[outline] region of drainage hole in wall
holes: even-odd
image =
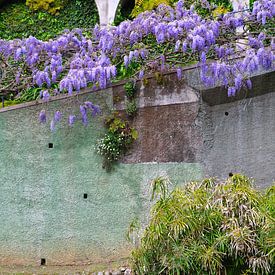
[[[46,259],[45,258],[41,258],[41,266],[47,265],[46,264]]]
[[[230,114],[227,112],[225,112],[225,116],[228,116]]]
[[[83,198],[86,199],[87,199],[88,195],[87,193],[84,193]]]
[[[49,148],[53,148],[53,143],[49,143],[48,146]]]
[[[233,173],[231,171],[229,174],[229,177],[233,177]]]

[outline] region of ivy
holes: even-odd
[[[67,3],[67,1],[65,0],[26,0],[26,5],[31,9],[35,11],[39,10],[43,10],[48,12],[52,14],[56,14],[60,12],[60,11]]]
[[[30,36],[34,36],[38,39],[43,40],[47,40],[55,37],[66,29],[80,28],[87,29],[92,28],[99,20],[98,14],[95,2],[92,0],[70,0],[58,14],[54,15],[44,11],[40,11],[34,12],[25,5],[25,1],[21,0],[12,3],[8,3],[0,9],[0,38],[9,40],[17,38],[26,38]]]

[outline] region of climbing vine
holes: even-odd
[[[42,88],[42,98],[47,100],[56,93],[67,93],[71,95],[79,92],[82,88],[104,89],[116,79],[124,75],[128,78],[143,79],[145,73],[164,72],[175,70],[180,79],[182,75],[182,68],[192,61],[197,63],[201,72],[201,80],[205,86],[212,87],[218,83],[224,86],[228,92],[228,96],[233,96],[242,89],[252,89],[252,84],[249,77],[258,70],[267,70],[274,68],[275,58],[274,30],[275,2],[270,0],[255,1],[251,10],[238,13],[227,13],[216,18],[203,16],[197,11],[195,6],[185,6],[185,1],[178,1],[174,7],[161,5],[155,10],[142,13],[132,21],[124,21],[119,26],[105,27],[96,26],[90,30],[88,34],[82,30],[65,31],[61,36],[49,41],[41,41],[34,37],[30,37],[26,39],[0,40],[0,71],[4,72],[0,81],[0,91],[17,93],[32,87]],[[80,119],[87,126],[87,112],[90,107],[84,104],[80,109]],[[212,6],[206,0],[201,1],[206,9],[212,10]],[[239,28],[254,31],[237,32]],[[132,102],[129,111],[135,109]],[[75,114],[70,114],[70,117],[79,117]],[[72,124],[76,119],[68,119]],[[56,83],[59,88],[53,88]],[[235,41],[240,41],[237,46]]]

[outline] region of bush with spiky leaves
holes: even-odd
[[[247,177],[237,174],[223,182],[219,182],[214,179],[208,179],[201,182],[192,182],[181,188],[177,188],[168,194],[165,177],[154,180],[153,193],[158,199],[152,209],[150,221],[144,232],[137,248],[132,252],[133,268],[137,274],[245,274],[255,273],[260,274],[274,274],[274,235],[274,210],[275,190],[274,186],[265,193],[261,193],[251,186],[251,182]]]

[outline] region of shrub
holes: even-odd
[[[131,14],[132,17],[135,17],[142,12],[146,11],[147,10],[151,10],[155,8],[159,5],[161,4],[165,4],[167,5],[172,4],[173,1],[167,0],[137,0],[134,8]]]
[[[31,9],[35,11],[39,10],[43,10],[48,12],[52,14],[55,14],[60,11],[65,3],[65,0],[26,0],[26,5]]]
[[[218,182],[213,179],[208,179],[201,182],[192,182],[181,188],[177,188],[169,193],[167,187],[167,179],[159,178],[153,182],[153,200],[156,196],[158,199],[152,209],[150,221],[144,232],[139,245],[132,253],[133,267],[136,274],[239,274],[274,274],[274,233],[275,226],[274,221],[274,211],[275,189],[274,185],[264,194],[252,188],[250,180],[244,176],[236,174],[224,182]]]
[[[173,6],[179,0],[137,0],[134,8],[131,14],[132,17],[135,17],[142,12],[146,11],[147,10],[151,10],[157,7],[158,5],[163,4]],[[214,5],[215,6],[217,6],[218,10],[214,12],[217,14],[218,12],[223,13],[225,13],[231,7],[231,3],[230,0],[209,0],[208,2]],[[186,7],[190,7],[193,3],[197,9],[199,13],[203,14],[207,14],[209,13],[205,10],[205,6],[202,1],[195,0],[186,0],[185,3]]]

